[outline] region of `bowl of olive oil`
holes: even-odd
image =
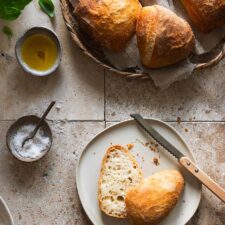
[[[55,32],[45,27],[33,27],[25,32],[18,40],[16,44],[15,50],[17,59],[18,62],[25,71],[33,75],[38,76],[45,76],[50,74],[54,72],[59,66],[61,60],[62,52],[62,48],[59,40]]]

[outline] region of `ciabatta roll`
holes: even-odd
[[[195,45],[194,36],[191,28],[187,22],[183,19],[179,17],[173,12],[161,6],[156,5],[143,8],[139,17],[138,20],[136,29],[137,41],[141,59],[143,65],[149,68],[158,68],[163,67],[174,64],[184,59],[190,55],[193,50]]]
[[[200,31],[204,32],[208,32],[217,27],[225,25],[225,0],[181,0],[185,8],[194,24]]]
[[[141,9],[141,6],[138,0],[81,0],[75,9],[75,15],[80,24],[81,28],[82,28],[87,32],[100,44],[104,47],[110,50],[115,51],[121,51],[126,45],[126,44],[132,37],[135,33],[136,21]]]

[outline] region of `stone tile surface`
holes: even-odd
[[[128,80],[107,72],[104,78],[104,70],[83,54],[72,42],[64,24],[59,7],[59,1],[55,1],[57,18],[51,20],[41,11],[37,1],[33,1],[25,10],[22,15],[17,21],[8,23],[0,21],[0,31],[4,25],[8,25],[14,30],[14,35],[10,41],[4,34],[0,32],[0,170],[0,183],[1,191],[0,195],[4,197],[12,212],[16,225],[89,225],[90,223],[83,211],[75,187],[75,170],[77,159],[85,144],[97,133],[105,128],[105,121],[109,125],[114,121],[120,121],[129,118],[129,113],[138,112],[147,117],[153,117],[169,121],[176,121],[178,116],[184,121],[196,121],[179,124],[175,122],[170,124],[180,131],[192,149],[199,165],[204,170],[225,188],[225,141],[224,137],[225,127],[225,97],[225,59],[217,66],[209,69],[196,72],[186,80],[175,83],[169,89],[162,91],[155,87],[151,81]],[[32,164],[23,164],[14,159],[7,150],[5,144],[5,133],[13,120],[27,114],[41,114],[51,100],[57,100],[57,106],[49,115],[54,136],[54,142],[51,152],[40,162]],[[56,31],[62,43],[63,49],[63,59],[59,70],[53,75],[43,78],[36,78],[24,73],[17,63],[15,57],[14,48],[17,38],[28,28],[41,25],[49,27]],[[225,206],[204,187],[201,204],[197,212],[187,225],[225,225]]]
[[[15,119],[24,114],[33,113],[40,113],[52,99],[57,100],[59,110],[51,113],[49,118],[53,119],[84,120],[103,120],[104,116],[104,72],[102,68],[97,65],[80,51],[71,40],[64,23],[59,6],[59,1],[55,1],[56,6],[56,18],[51,20],[41,11],[37,1],[34,1],[28,6],[18,20],[8,24],[14,30],[14,36],[10,41],[2,32],[0,35],[0,99],[1,103],[0,108],[0,119],[6,120],[11,119]],[[63,47],[63,58],[59,70],[55,73],[48,77],[42,78],[38,78],[24,73],[16,61],[14,50],[15,43],[19,36],[27,29],[33,26],[40,26],[40,25],[54,29],[59,36]],[[0,23],[0,31],[3,25],[7,24],[2,21]]]
[[[225,188],[225,148],[224,150],[225,142],[224,136],[225,130],[225,123],[203,123],[199,122],[193,123],[181,123],[173,122],[168,124],[173,126],[183,137],[192,150],[198,165],[208,174],[224,188]],[[194,216],[187,225],[225,225],[225,208],[224,204],[209,191],[204,187],[201,202],[199,208]],[[107,122],[107,127],[117,123]]]
[[[11,211],[15,221],[15,225],[82,225],[86,225],[90,224],[88,219],[82,210],[76,190],[75,171],[77,159],[84,147],[92,137],[104,128],[104,122],[68,122],[58,121],[50,124],[53,130],[53,136],[54,140],[52,148],[48,155],[43,159],[37,163],[25,164],[20,162],[13,158],[6,148],[5,143],[5,134],[12,121],[0,122],[0,177],[1,195],[7,203]]]
[[[200,167],[224,188],[225,188],[225,148],[224,150],[225,142],[224,136],[225,130],[225,123],[183,123],[179,124],[175,123],[171,123],[183,136],[193,151],[195,157],[197,162]],[[209,191],[205,188],[203,188],[203,193],[202,198],[199,209],[188,225],[221,225],[225,224],[225,208],[224,204]]]
[[[79,201],[75,186],[75,170],[77,159],[83,148],[93,136],[105,127],[104,122],[73,122],[57,121],[51,122],[54,138],[54,143],[50,152],[44,159],[37,163],[33,164],[24,164],[19,162],[12,157],[6,148],[5,143],[5,134],[12,121],[1,121],[0,126],[0,179],[1,189],[1,194],[7,202],[11,210],[17,225],[44,224],[67,225],[65,224],[76,225],[80,224],[85,225],[91,224],[83,211]],[[225,129],[225,123],[169,123],[173,126],[182,134],[187,142],[190,146],[199,165],[203,169],[214,179],[218,182],[225,188],[225,167],[224,148],[225,142],[223,138]],[[187,225],[224,225],[225,221],[224,206],[220,201],[204,188],[201,203],[197,212]],[[107,123],[108,126],[115,123]]]
[[[128,119],[130,113],[138,112],[147,117],[152,117],[170,121],[176,121],[177,117],[180,117],[187,122],[189,118],[193,118],[197,121],[217,121],[224,120],[225,116],[225,94],[224,90],[225,82],[225,58],[220,64],[212,68],[196,72],[186,80],[174,83],[171,87],[163,91],[155,87],[152,81],[134,80],[128,80],[115,75],[109,72],[106,75],[106,121],[118,121]]]

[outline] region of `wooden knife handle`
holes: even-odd
[[[225,202],[225,190],[218,184],[214,181],[204,172],[200,169],[187,157],[181,157],[179,160],[180,164],[183,166],[190,172],[199,180],[210,190],[219,198],[224,202]]]

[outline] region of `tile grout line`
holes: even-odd
[[[126,121],[126,119],[122,120],[107,120],[103,119],[105,120],[86,119],[82,120],[83,119],[78,120],[80,119],[69,120],[65,119],[57,119],[53,120],[49,119],[46,119],[47,121],[52,122],[104,122],[105,124],[108,123],[117,123],[121,122]],[[199,123],[225,123],[224,119],[223,121],[182,121],[178,122],[175,120],[162,120],[163,122],[172,123],[178,123],[176,124],[183,123],[194,123],[192,124]],[[8,119],[4,120],[0,120],[0,122],[12,122],[17,120],[15,119]]]
[[[213,121],[209,121],[205,120],[201,121],[201,120],[190,121],[186,120],[178,122],[177,120],[160,120],[167,123],[178,123],[176,124],[183,123],[194,123],[192,124],[197,123],[225,123],[225,122],[224,120],[218,121],[217,120]],[[109,122],[116,123],[122,122],[127,120],[125,119],[123,120],[118,120],[106,121],[106,123],[111,123]],[[159,120],[161,119],[157,119],[155,120]]]

